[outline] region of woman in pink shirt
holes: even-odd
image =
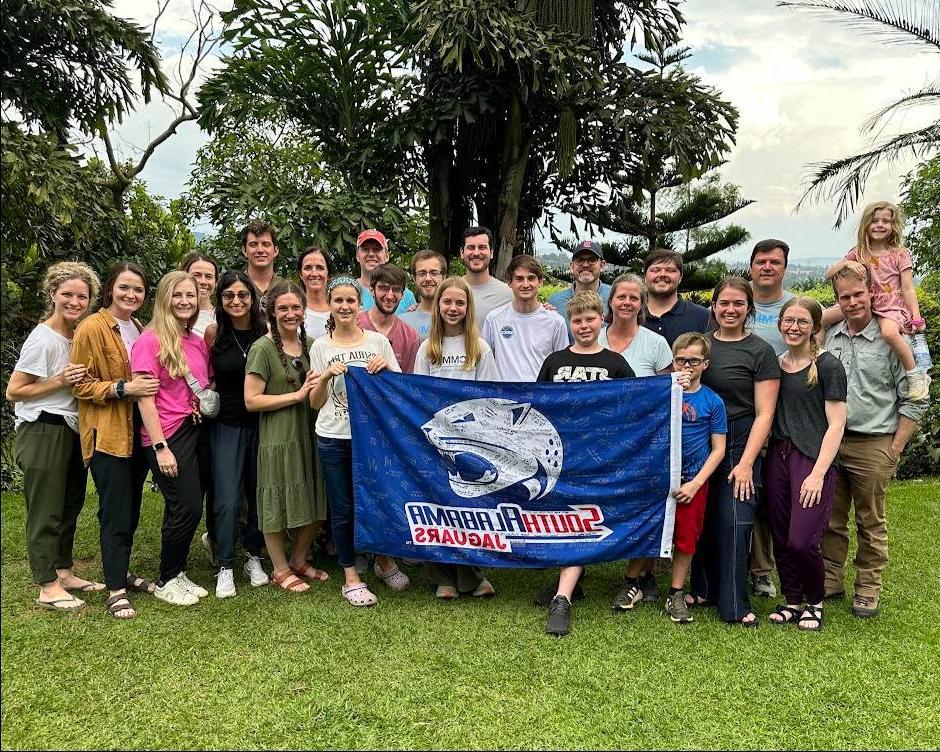
[[[160,574],[154,594],[159,599],[175,605],[192,605],[209,593],[186,577],[185,570],[190,545],[201,518],[203,493],[197,449],[199,434],[199,401],[187,383],[186,377],[190,372],[202,388],[208,387],[211,378],[208,349],[204,339],[192,330],[198,316],[198,291],[194,279],[184,271],[173,271],[164,276],[157,287],[152,321],[133,345],[130,363],[134,376],[149,375],[159,380],[159,388],[155,396],[140,398],[139,406],[143,424],[141,437],[151,471],[164,497],[165,505],[160,558]]]

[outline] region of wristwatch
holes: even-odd
[[[164,440],[153,444],[154,451],[159,451],[163,450],[167,448],[167,444]]]
[[[125,380],[119,379],[115,385],[115,390],[116,396],[120,399],[125,399]]]

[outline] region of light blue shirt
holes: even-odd
[[[567,303],[573,296],[575,291],[573,282],[571,285],[551,296],[547,302],[555,307],[557,313],[563,317],[566,323],[569,340],[569,344],[574,342],[574,337],[570,330],[570,324],[567,311]],[[606,310],[611,289],[610,285],[600,282],[597,292],[601,299]]]
[[[755,308],[754,321],[751,331],[773,347],[777,357],[788,349],[779,330],[778,321],[780,312],[787,301],[794,297],[794,293],[784,290],[782,299],[769,303],[761,303],[755,300],[754,304]]]

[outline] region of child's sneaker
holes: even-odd
[[[672,622],[677,623],[691,623],[694,617],[685,601],[685,592],[680,590],[669,595],[665,602],[665,609]]]
[[[643,592],[638,585],[625,580],[624,585],[621,589],[615,596],[612,602],[612,609],[616,611],[625,610],[632,610],[636,604],[640,602],[643,598]]]
[[[244,574],[249,580],[253,587],[260,587],[268,584],[270,580],[263,568],[261,561],[259,557],[248,554],[243,569]]]
[[[564,596],[560,595],[556,595],[549,605],[549,611],[545,629],[545,633],[560,637],[568,634],[570,629],[570,616],[571,602]]]

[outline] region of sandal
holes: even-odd
[[[776,614],[781,617],[779,620],[768,617],[772,624],[783,625],[788,624],[798,620],[803,610],[800,606],[790,606],[785,604],[781,604],[771,612],[770,616]]]
[[[737,621],[739,625],[746,628],[755,628],[760,626],[760,622],[757,616],[752,612],[744,616],[741,620]],[[746,621],[747,616],[752,616],[755,618]]]
[[[685,603],[688,608],[703,608],[711,605],[709,600],[694,594],[688,593],[685,597]]]
[[[63,586],[63,589],[70,592],[82,592],[86,593],[91,592],[98,592],[107,588],[104,583],[92,581],[87,581],[84,585],[68,586]]]
[[[797,621],[797,627],[802,630],[807,631],[820,631],[823,624],[823,607],[807,605],[803,611],[805,615],[801,615]],[[815,622],[815,626],[804,626],[804,622]]]
[[[480,582],[475,590],[470,594],[474,597],[479,598],[489,598],[495,596],[496,592],[494,586],[484,577]]]
[[[117,594],[111,596],[106,600],[105,605],[108,613],[113,617],[119,619],[128,619],[137,617],[137,613],[128,599],[125,594]],[[129,611],[132,613],[128,616],[117,616],[122,611]]]
[[[352,586],[342,585],[342,595],[352,606],[361,607],[367,607],[375,605],[378,599],[369,589],[365,583],[360,583]]]
[[[128,573],[126,580],[126,585],[127,589],[132,590],[136,592],[148,594],[153,594],[156,587],[155,583],[144,578]]]
[[[48,601],[43,601],[37,598],[34,602],[37,607],[48,610],[62,612],[69,612],[78,611],[86,605],[85,602],[72,596],[72,597]]]
[[[297,576],[289,569],[279,573],[273,573],[271,579],[276,584],[282,589],[288,592],[295,593],[300,593],[309,590],[309,585]]]
[[[392,569],[387,572],[383,572],[377,562],[376,562],[373,568],[377,577],[393,590],[402,591],[408,588],[410,584],[410,580],[407,575],[401,572],[397,565],[393,564]]]
[[[329,579],[329,574],[310,565],[305,563],[302,567],[289,566],[290,570],[299,577],[307,580],[316,581],[324,581]]]
[[[459,594],[457,588],[451,585],[437,585],[435,593],[436,597],[443,600],[453,600],[458,598]]]

